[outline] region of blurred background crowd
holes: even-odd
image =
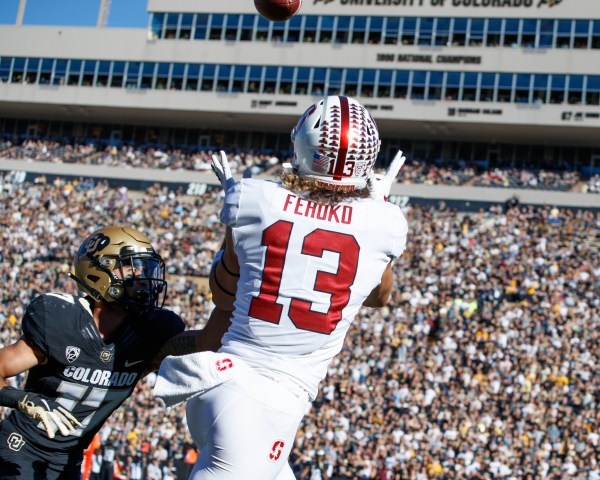
[[[175,148],[164,145],[132,145],[110,146],[73,141],[57,141],[37,139],[27,139],[14,143],[10,140],[6,139],[0,143],[0,158],[59,163],[80,163],[116,167],[139,168],[158,168],[172,170],[210,171],[210,150],[202,150],[197,147],[183,148]],[[398,182],[410,184],[443,185],[469,185],[485,187],[512,188],[521,188],[592,193],[600,193],[600,174],[584,179],[579,172],[564,168],[552,170],[536,168],[524,168],[490,165],[486,168],[479,164],[463,162],[438,162],[433,159],[419,158],[410,160],[398,177]],[[246,152],[232,152],[232,169],[251,169],[254,175],[275,169],[280,163],[289,161],[290,152],[279,152],[281,159],[270,153]]]
[[[301,425],[290,460],[297,478],[308,480],[360,479],[392,480],[461,479],[600,479],[599,375],[600,339],[600,213],[592,211],[506,204],[475,213],[459,213],[441,203],[435,207],[411,206],[404,208],[410,227],[408,249],[394,266],[397,287],[388,308],[362,310],[349,332],[343,351],[334,359],[318,396]],[[4,185],[0,207],[0,347],[14,342],[20,336],[20,319],[28,303],[39,293],[49,291],[76,292],[75,284],[66,275],[79,243],[93,230],[109,224],[128,224],[145,232],[166,261],[169,278],[168,307],[180,314],[190,328],[202,328],[213,306],[204,279],[225,232],[217,217],[223,198],[218,191],[191,198],[155,185],[144,193],[110,188],[104,183],[56,181],[49,183],[42,176],[34,183]],[[184,406],[169,410],[152,397],[153,373],[137,386],[133,396],[111,417],[100,432],[91,471],[91,479],[186,479],[197,454],[187,431]],[[100,152],[98,163],[127,161],[127,152]],[[139,160],[164,167],[155,152]],[[183,163],[207,162],[207,156],[181,157]],[[74,146],[71,154],[91,159],[90,151]],[[470,170],[440,173],[446,179]],[[18,387],[25,379],[20,376],[11,380]],[[406,177],[419,176],[410,167]]]

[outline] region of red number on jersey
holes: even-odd
[[[353,236],[321,229],[316,229],[305,237],[301,253],[309,256],[322,257],[325,250],[339,253],[339,263],[337,273],[318,271],[313,290],[331,294],[331,305],[326,313],[311,311],[312,302],[297,298],[290,299],[289,317],[297,328],[326,334],[330,334],[342,318],[342,311],[350,300],[350,288],[354,282],[356,274],[360,247]],[[252,299],[249,311],[250,316],[276,324],[280,322],[283,306],[277,303],[286,256],[293,225],[291,222],[278,221],[263,231],[262,245],[267,247],[262,283],[258,297]]]
[[[291,222],[279,221],[269,227],[263,232],[262,245],[267,247],[263,277],[259,296],[252,299],[249,310],[249,315],[253,317],[272,323],[279,324],[283,306],[276,303],[279,293],[283,268],[286,254],[293,224]]]

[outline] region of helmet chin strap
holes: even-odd
[[[71,272],[68,272],[68,276],[72,279],[85,291],[95,300],[99,302],[103,300],[101,296],[96,290],[92,289],[85,283]]]

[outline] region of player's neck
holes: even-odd
[[[128,315],[127,311],[120,307],[104,303],[99,303],[94,306],[93,313],[93,317],[99,333],[102,339],[106,342],[111,341],[115,334],[123,324]]]

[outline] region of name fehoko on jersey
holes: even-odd
[[[284,212],[290,212],[296,215],[329,222],[336,223],[350,224],[352,220],[353,207],[350,205],[336,205],[320,204],[292,194],[288,194],[285,199],[285,202],[282,208]]]

